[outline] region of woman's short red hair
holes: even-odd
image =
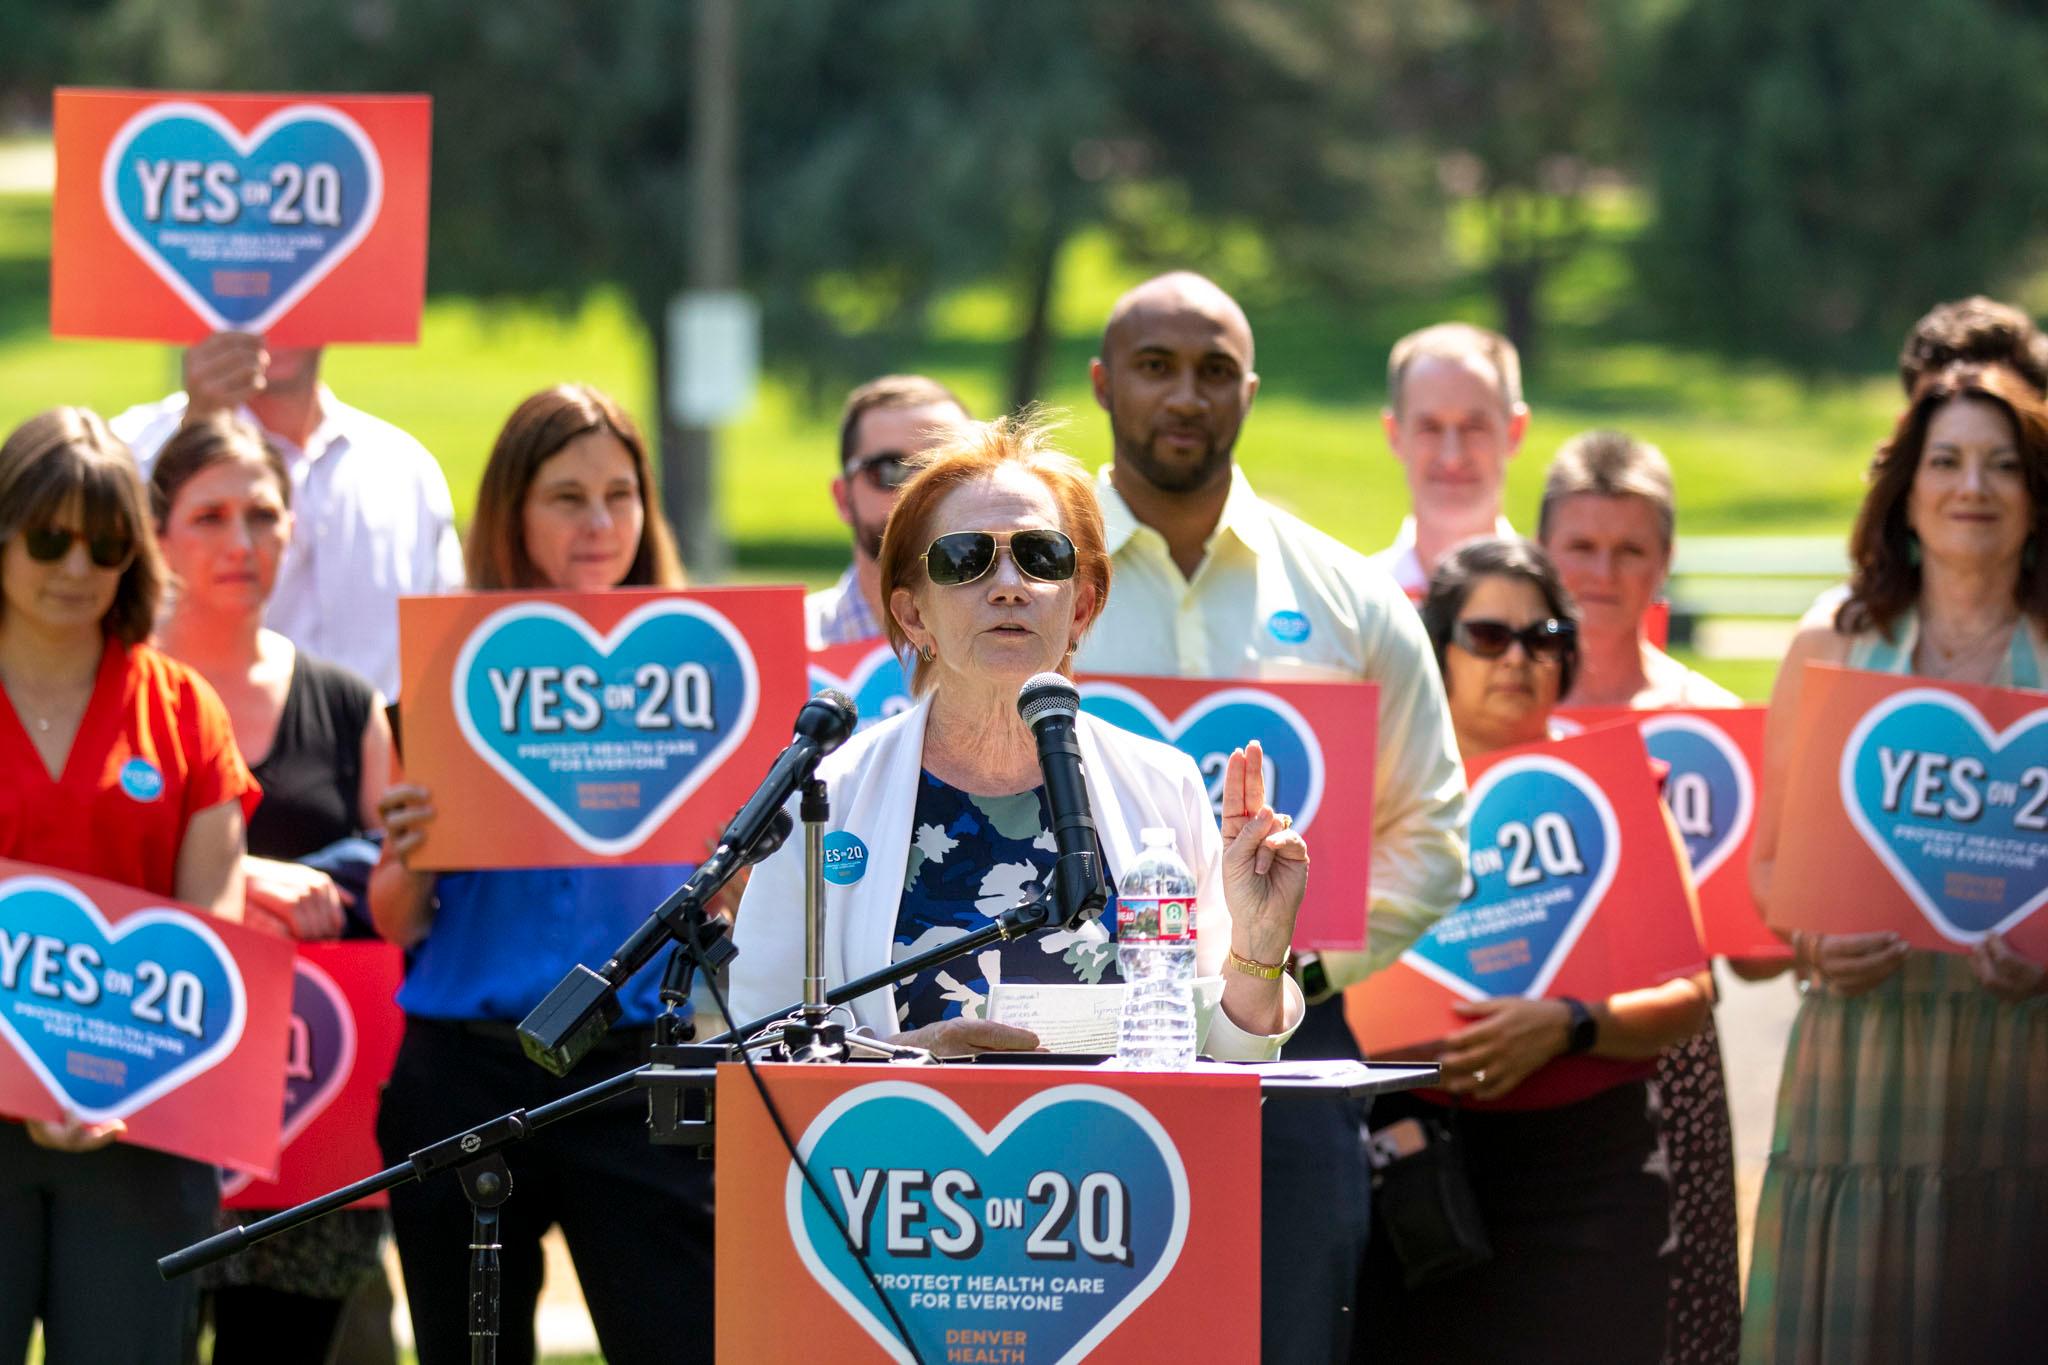
[[[922,557],[931,540],[930,523],[938,503],[952,490],[1016,467],[1039,479],[1053,496],[1062,529],[1074,543],[1077,554],[1076,582],[1095,588],[1095,612],[1069,643],[1065,667],[1086,631],[1106,605],[1110,583],[1110,565],[1101,510],[1092,480],[1079,462],[1050,443],[1052,425],[1039,411],[1030,411],[967,427],[945,444],[926,453],[916,474],[903,488],[889,518],[878,563],[880,598],[884,608],[887,639],[900,655],[911,658],[911,689],[917,695],[930,688],[930,677],[922,660],[912,656],[909,640],[890,606],[896,588],[916,592],[926,581]]]

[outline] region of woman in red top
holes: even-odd
[[[1373,1356],[1386,1359],[1659,1362],[1666,1348],[1670,1195],[1654,1080],[1657,1054],[1695,1033],[1708,1017],[1711,983],[1704,974],[1594,1000],[1500,998],[1458,1003],[1457,1012],[1472,1021],[1444,1041],[1443,1091],[1376,1099],[1372,1115],[1374,1133],[1387,1135],[1402,1118],[1454,1133],[1492,1252],[1491,1259],[1409,1289],[1384,1225],[1399,1214],[1377,1198],[1362,1310],[1374,1328],[1363,1335]],[[1547,554],[1528,541],[1487,539],[1468,543],[1439,564],[1421,610],[1443,670],[1454,728],[1465,759],[1547,739],[1551,712],[1570,687],[1576,658],[1575,608]]]
[[[99,417],[81,408],[58,408],[29,419],[0,445],[0,857],[107,878],[237,919],[241,918],[243,828],[258,791],[235,746],[226,710],[203,679],[147,646],[163,576],[140,479],[127,451]],[[192,1280],[164,1283],[153,1258],[211,1232],[218,1193],[213,1167],[116,1142],[123,1125],[0,1121],[0,1360],[25,1358],[32,1323],[43,1320],[47,1361],[182,1361],[195,1340],[197,1291]]]

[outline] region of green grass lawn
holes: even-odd
[[[1656,442],[1672,460],[1681,495],[1681,532],[1845,535],[1869,455],[1898,405],[1888,378],[1811,389],[1776,371],[1738,366],[1640,338],[1628,306],[1625,248],[1640,211],[1624,196],[1602,206],[1600,239],[1553,282],[1548,347],[1528,379],[1534,417],[1525,450],[1510,469],[1509,516],[1529,525],[1547,457],[1565,436],[1593,425],[1620,426]],[[1404,511],[1405,489],[1377,428],[1386,350],[1400,332],[1442,316],[1488,317],[1484,295],[1455,282],[1356,309],[1247,291],[1263,385],[1237,451],[1256,487],[1347,542],[1367,550],[1387,542]],[[581,379],[613,391],[645,419],[655,412],[649,341],[619,297],[599,293],[566,315],[535,306],[440,299],[427,306],[419,347],[336,347],[325,372],[340,396],[413,432],[442,460],[464,521],[495,430],[521,397],[554,381]],[[835,405],[811,406],[799,387],[770,374],[750,411],[722,435],[718,484],[721,517],[746,578],[827,581],[844,561],[844,538],[826,493],[834,452]],[[157,344],[52,339],[47,332],[48,199],[39,195],[0,195],[0,425],[56,403],[83,403],[110,414],[177,386],[177,351]],[[1086,365],[1110,301],[1141,273],[1117,260],[1104,237],[1084,236],[1072,242],[1061,264],[1054,353],[1042,398],[1070,414],[1064,439],[1091,466],[1108,458],[1108,429],[1087,388]],[[1016,320],[1008,297],[990,288],[951,294],[932,308],[925,342],[894,364],[946,378],[982,413],[998,405]],[[1738,690],[1761,695],[1747,675]]]

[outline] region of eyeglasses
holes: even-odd
[[[95,566],[105,569],[123,568],[132,560],[135,550],[133,538],[122,534],[105,533],[88,537],[81,532],[62,528],[45,527],[21,532],[23,543],[31,559],[44,563],[54,563],[65,557],[74,541],[83,540],[87,547],[89,558]]]
[[[995,563],[998,543],[1006,544],[1020,573],[1044,582],[1060,582],[1073,578],[1077,565],[1076,549],[1070,538],[1060,531],[1049,529],[1028,529],[1002,535],[979,531],[955,532],[936,538],[922,557],[932,583],[942,586],[970,585],[988,573]]]
[[[846,473],[854,478],[866,473],[880,489],[891,490],[900,488],[912,478],[921,466],[917,458],[904,452],[894,450],[878,452],[859,458],[846,466]]]
[[[1533,623],[1519,630],[1500,620],[1478,618],[1457,621],[1453,626],[1452,640],[1468,653],[1489,660],[1501,658],[1517,640],[1532,661],[1558,662],[1575,649],[1576,623],[1554,618]]]

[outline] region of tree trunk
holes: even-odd
[[[1028,262],[1024,281],[1025,323],[1013,353],[1009,408],[1014,412],[1039,397],[1052,341],[1050,315],[1059,252],[1066,236],[1057,214],[1047,220]]]
[[[1533,259],[1497,262],[1493,273],[1493,289],[1502,331],[1518,350],[1525,373],[1531,365],[1536,350],[1540,324],[1540,290],[1543,271],[1540,263]]]

